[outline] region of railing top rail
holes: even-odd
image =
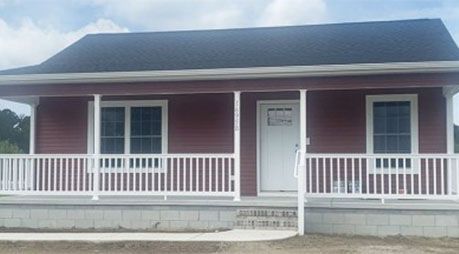
[[[218,157],[233,158],[234,154],[230,153],[226,154],[219,153],[211,154],[199,154],[194,154],[105,154],[97,155],[101,158],[172,158],[176,157],[195,158],[202,158],[209,157],[213,158]],[[29,158],[91,158],[95,156],[92,154],[32,154],[34,155],[26,154],[0,154],[0,159]]]
[[[418,158],[422,159],[427,158],[455,158],[459,159],[459,154],[356,154],[347,154],[342,154],[338,153],[334,154],[308,153],[305,154],[306,158],[356,158],[354,159],[361,158],[376,158],[385,159],[385,158],[389,159],[394,158],[394,159],[399,158],[397,159],[410,158]]]

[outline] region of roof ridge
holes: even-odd
[[[439,21],[443,23],[440,18],[420,18],[416,19],[409,19],[387,20],[362,21],[336,22],[330,23],[310,24],[296,25],[274,26],[247,27],[221,28],[199,29],[182,29],[174,30],[152,31],[123,32],[119,33],[99,33],[87,34],[86,36],[94,37],[97,36],[109,36],[118,35],[122,36],[140,34],[152,34],[185,33],[191,33],[223,31],[229,31],[252,30],[282,29],[289,28],[314,27],[334,26],[353,25],[360,25],[388,23],[416,22],[427,21]]]

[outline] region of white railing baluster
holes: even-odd
[[[445,164],[443,160],[445,159],[441,158],[440,161],[440,189],[441,187],[440,191],[440,195],[445,195],[445,181],[444,176],[445,176],[444,172],[445,168],[444,165],[445,167],[444,163]]]
[[[447,158],[447,182],[447,195],[452,195],[452,168],[451,170],[452,164],[452,158]]]
[[[433,178],[434,176],[433,183],[433,194],[436,195],[438,194],[437,185],[437,158],[435,158],[433,162]]]

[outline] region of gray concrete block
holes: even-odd
[[[235,221],[236,219],[236,211],[220,211],[219,218],[222,221]]]
[[[189,211],[181,211],[179,212],[180,216],[179,215],[180,220],[189,221],[197,221],[199,218],[199,211],[195,210],[191,210]]]
[[[447,228],[445,227],[435,227],[425,226],[427,227],[423,227],[423,235],[426,237],[443,237],[447,236]]]
[[[455,226],[459,226],[459,217],[456,215],[435,215],[435,225],[438,226],[447,226],[451,227]]]
[[[389,215],[389,224],[392,225],[397,225],[401,226],[403,225],[405,226],[412,225],[412,216],[410,215],[390,214],[392,215]]]
[[[161,210],[160,213],[160,219],[163,220],[167,221],[178,220],[179,218],[179,212],[175,210]]]
[[[367,214],[366,217],[366,221],[367,225],[389,225],[389,216],[386,214]]]
[[[322,223],[323,219],[322,217],[323,215],[322,213],[310,212],[306,212],[305,215],[305,222],[308,223]]]
[[[309,233],[316,233],[331,234],[333,233],[333,229],[331,224],[326,224],[320,223],[318,224],[309,224],[305,225],[305,231]]]
[[[345,219],[344,214],[336,212],[326,212],[328,213],[324,213],[322,217],[322,222],[325,224],[345,224]]]
[[[39,228],[43,228],[48,229],[56,228],[56,222],[55,220],[45,219],[41,219],[43,220],[39,220],[38,223]]]
[[[187,221],[169,221],[169,226],[170,230],[183,230],[188,229],[188,225]]]
[[[355,225],[345,224],[336,224],[332,226],[333,233],[338,234],[355,234]]]
[[[48,219],[48,209],[31,209],[30,214],[30,218],[35,219]]]
[[[125,220],[138,220],[140,219],[142,215],[140,210],[123,210],[122,213],[122,219]]]
[[[380,236],[387,236],[400,235],[400,226],[394,226],[380,225],[377,227],[378,233],[376,233]]]
[[[159,220],[160,218],[160,211],[158,210],[146,210],[141,212],[141,218],[144,220]]]
[[[48,218],[53,219],[63,219],[67,218],[67,211],[64,209],[52,209],[48,210]]]
[[[131,220],[130,224],[132,229],[140,230],[151,229],[153,227],[149,220],[143,220],[139,219],[137,220]]]
[[[11,228],[19,228],[21,225],[21,219],[17,218],[8,218],[10,219],[5,219],[3,223],[4,227]]]
[[[459,236],[459,227],[455,226],[451,227],[447,227],[447,236],[450,237],[458,238]]]
[[[67,213],[68,218],[75,219],[84,219],[85,217],[85,210],[81,209],[69,209],[68,208]]]
[[[12,218],[13,210],[8,208],[1,208],[0,211],[0,218]]]
[[[153,228],[159,231],[170,231],[170,228],[169,221],[159,221],[155,223],[152,223]]]
[[[218,221],[219,219],[219,213],[218,211],[210,210],[202,210],[200,211],[199,212],[199,220],[204,221]]]
[[[95,220],[94,223],[94,228],[99,229],[106,229],[115,228],[117,227],[113,227],[118,223],[115,223],[115,221],[107,219],[103,219],[101,220]]]
[[[22,220],[21,218],[21,226],[19,227],[26,228],[30,228],[34,229],[38,228],[38,220],[34,219],[27,218],[23,218]]]
[[[102,210],[85,210],[85,218],[87,219],[98,220],[103,219],[103,216],[104,214]]]
[[[355,228],[355,234],[358,235],[369,235],[376,236],[378,232],[377,229],[378,226],[372,225],[356,225]]]
[[[412,225],[415,226],[435,226],[435,216],[433,215],[413,215],[412,218]]]
[[[402,235],[409,236],[423,236],[423,227],[417,226],[401,226],[400,228],[400,232]]]
[[[56,222],[56,228],[61,229],[70,229],[75,227],[75,221],[71,219],[57,219]]]
[[[122,218],[122,214],[120,210],[104,210],[103,213],[103,219],[106,220],[121,220]]]
[[[229,222],[225,221],[208,221],[208,229],[211,230],[224,230],[233,228],[233,224]]]
[[[344,220],[346,224],[359,225],[365,225],[366,223],[366,218],[364,214],[350,213],[348,214],[344,214]]]
[[[15,209],[13,213],[12,212],[12,217],[15,218],[26,219],[30,218],[30,210],[28,209]]]
[[[201,230],[208,230],[209,228],[209,223],[206,221],[190,221],[188,224],[190,229]]]
[[[75,228],[82,229],[89,229],[94,228],[94,220],[88,219],[75,219]]]

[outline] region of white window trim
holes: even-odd
[[[161,107],[162,119],[161,135],[162,145],[162,154],[168,154],[168,100],[120,100],[116,101],[101,101],[101,108],[112,107],[125,107],[125,149],[124,154],[131,154],[130,151],[130,110],[131,107]],[[94,102],[89,100],[88,105],[88,115],[87,138],[87,153],[91,155],[94,151]]]
[[[410,102],[411,142],[411,155],[417,155],[419,152],[419,127],[418,94],[385,94],[381,95],[366,95],[366,150],[367,154],[374,155],[373,134],[374,129],[373,122],[373,103],[378,102],[387,102],[408,101]],[[419,170],[417,162],[412,161],[412,165],[413,173]],[[371,166],[370,169],[370,173],[375,172],[375,167]],[[389,170],[385,168],[383,173],[389,173]],[[411,168],[407,169],[407,173],[411,173]],[[409,154],[400,154],[401,157],[408,155]],[[371,163],[371,165],[375,165],[375,163]],[[393,155],[391,154],[385,154],[388,155]]]

